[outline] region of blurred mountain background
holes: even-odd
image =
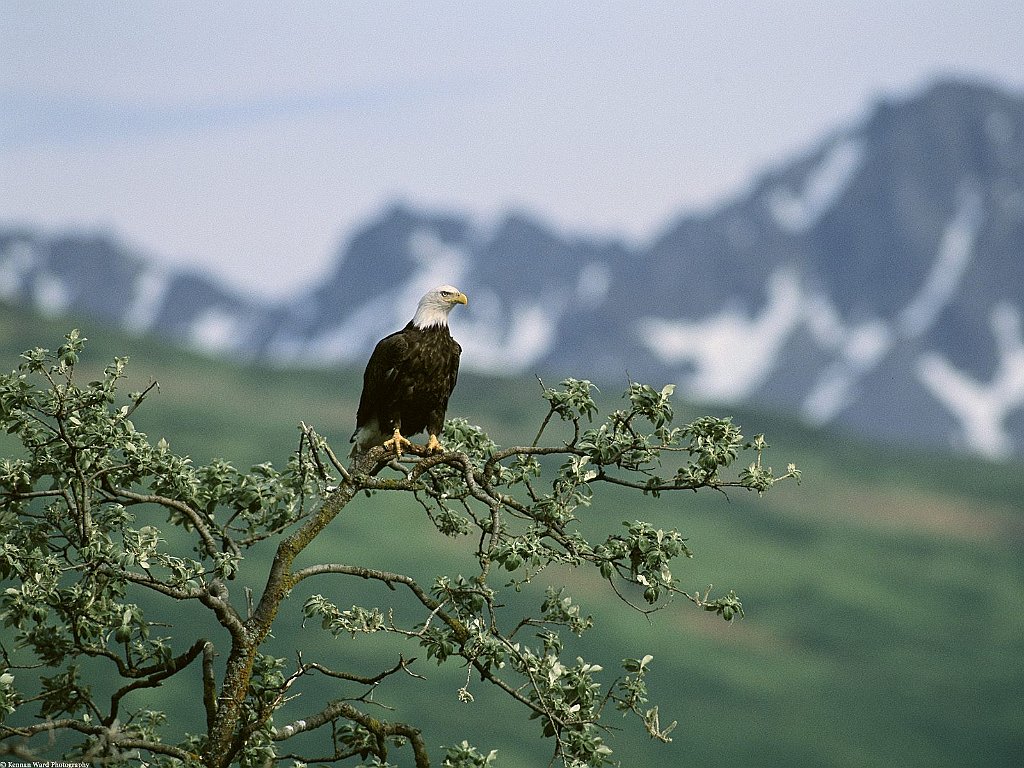
[[[564,232],[528,214],[511,212],[485,227],[470,215],[393,204],[366,222],[342,245],[323,281],[282,301],[248,295],[206,274],[165,267],[108,235],[70,231],[55,235],[28,228],[0,227],[0,298],[53,315],[71,312],[138,333],[151,333],[212,354],[276,365],[360,366],[378,338],[406,323],[421,292],[443,282],[455,283],[472,297],[469,310],[452,319],[467,370],[503,376],[582,374],[617,385],[630,378],[677,383],[683,396],[695,401],[757,405],[794,413],[814,425],[833,424],[872,439],[960,449],[998,460],[1021,454],[1024,438],[1024,96],[975,82],[944,80],[911,97],[879,101],[855,125],[839,126],[807,151],[764,173],[726,202],[700,215],[680,215],[643,244]]]
[[[505,445],[533,437],[544,410],[535,378],[590,377],[611,409],[629,380],[676,384],[678,422],[707,413],[734,416],[747,435],[765,432],[776,468],[795,461],[804,477],[761,498],[694,495],[670,503],[607,492],[588,513],[605,522],[638,516],[684,533],[697,554],[680,576],[688,588],[736,589],[748,616],[729,625],[679,605],[644,621],[581,574],[564,574],[598,624],[579,652],[614,660],[644,649],[656,658],[651,700],[680,725],[666,746],[627,730],[612,736],[623,765],[915,767],[1013,766],[1024,752],[1024,330],[1024,6],[1009,0],[930,4],[874,0],[843,6],[813,2],[720,4],[712,12],[673,2],[479,4],[445,0],[393,6],[312,1],[297,10],[270,2],[133,3],[130,9],[56,0],[0,5],[0,358],[9,370],[27,347],[56,347],[72,325],[90,339],[82,366],[97,371],[115,354],[132,357],[125,391],[161,383],[132,421],[198,463],[221,456],[239,466],[288,460],[302,419],[343,447],[352,427],[362,368],[375,340],[406,323],[422,290],[451,281],[471,296],[451,317],[464,368],[450,407]],[[472,708],[455,701],[465,673],[444,671],[428,685],[404,680],[394,717],[417,717],[433,748],[469,737],[511,767],[548,764],[534,723],[520,723],[478,685]],[[310,556],[394,566],[424,579],[457,566],[457,543],[436,536],[416,504],[366,502],[327,530]],[[317,644],[327,666],[378,668],[380,648],[374,639]],[[302,626],[301,594],[266,651],[287,659],[316,636]],[[195,726],[179,705],[196,691],[174,682],[152,691],[146,706],[171,711],[175,734]],[[233,591],[262,588],[260,563],[253,562]],[[314,701],[338,696],[330,684],[304,693]],[[201,628],[175,626],[175,643]],[[380,530],[401,531],[383,549]]]

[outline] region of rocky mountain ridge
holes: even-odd
[[[471,306],[451,320],[468,368],[499,375],[580,375],[616,383],[636,379],[674,381],[685,396],[706,401],[759,403],[798,412],[815,424],[840,424],[873,437],[964,448],[996,459],[1024,453],[1024,98],[983,84],[944,81],[910,98],[879,103],[859,124],[836,131],[809,152],[763,175],[729,202],[705,214],[681,216],[645,245],[565,235],[526,215],[510,214],[495,227],[483,228],[469,216],[394,206],[354,234],[339,252],[333,271],[313,290],[282,303],[259,303],[197,274],[177,274],[158,267],[105,236],[49,235],[0,227],[0,299],[32,305],[51,314],[67,311],[94,316],[134,331],[151,332],[219,354],[284,364],[361,365],[377,339],[405,323],[422,291],[442,282],[456,283],[471,296]]]

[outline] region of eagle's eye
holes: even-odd
[[[441,296],[445,298],[447,298],[453,295],[451,291],[444,290],[442,291],[441,292]]]

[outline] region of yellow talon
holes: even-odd
[[[411,441],[401,435],[399,428],[395,428],[393,437],[383,443],[383,446],[388,449],[394,449],[396,457],[400,457],[402,454],[405,448],[412,445]]]
[[[436,435],[430,434],[426,448],[427,453],[440,453],[444,450]]]

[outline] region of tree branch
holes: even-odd
[[[207,555],[212,558],[221,551],[213,537],[208,524],[199,513],[187,504],[178,500],[154,494],[142,494],[123,488],[115,487],[105,483],[108,491],[118,497],[128,502],[140,504],[155,504],[178,512],[188,518],[203,542],[203,548]],[[227,534],[222,532],[222,537],[226,545],[233,550],[234,554],[238,554],[237,547]]]
[[[147,677],[135,681],[117,690],[111,697],[111,704],[108,716],[102,720],[103,725],[110,726],[117,720],[120,701],[124,696],[133,691],[142,688],[158,687],[164,680],[179,672],[191,663],[209,643],[205,640],[198,640],[184,653],[170,660],[157,671]]]
[[[16,735],[27,739],[39,734],[60,730],[73,730],[88,735],[97,736],[106,740],[109,744],[127,749],[137,749],[178,759],[188,764],[199,760],[199,755],[175,746],[134,737],[112,726],[102,725],[92,725],[76,719],[66,718],[59,720],[51,720],[31,726],[21,727],[0,726],[7,731],[0,739],[6,739]]]
[[[378,744],[375,754],[382,760],[386,760],[387,752],[384,739],[393,736],[401,736],[407,738],[412,746],[416,768],[429,768],[430,762],[426,744],[419,730],[404,723],[391,723],[371,717],[348,702],[338,701],[333,702],[317,713],[309,717],[301,719],[281,728],[275,728],[272,737],[274,741],[283,741],[301,733],[319,728],[340,718],[347,719],[360,725],[376,737]]]
[[[375,685],[384,679],[400,671],[404,671],[415,678],[424,679],[407,668],[417,659],[406,659],[401,655],[399,661],[395,666],[370,677],[332,670],[316,662],[302,663],[300,669],[300,675],[312,669],[332,678],[340,679],[365,685]]]
[[[309,544],[347,505],[361,488],[356,482],[342,485],[324,500],[320,508],[295,531],[280,542],[270,567],[265,587],[257,605],[245,623],[238,621],[238,632],[232,632],[232,642],[212,724],[209,730],[204,756],[211,768],[219,768],[231,761],[230,746],[234,741],[239,720],[249,686],[254,658],[261,644],[270,632],[281,603],[293,586],[291,567],[294,560]],[[353,462],[354,475],[366,476],[366,471],[375,471],[381,454],[372,451]]]
[[[424,591],[414,579],[405,575],[357,566],[334,564],[322,564],[303,569],[293,575],[298,578],[295,583],[312,576],[332,573],[353,576],[381,581],[389,585],[400,583],[409,588],[421,603],[439,617],[453,632],[457,641],[462,649],[461,655],[476,669],[482,678],[495,685],[520,703],[542,716],[551,718],[550,712],[532,702],[501,678],[493,674],[488,667],[466,652],[464,647],[469,639],[469,632],[463,624],[440,609],[443,604],[437,601]]]
[[[206,714],[206,723],[208,731],[213,726],[217,705],[217,690],[214,666],[215,650],[212,642],[206,641],[203,647],[202,671],[203,677],[203,701]]]
[[[218,594],[217,586],[226,593],[223,585],[216,581],[205,588],[199,587],[187,590],[174,587],[151,577],[144,577],[126,570],[116,568],[104,563],[99,570],[152,590],[176,600],[197,600],[212,610],[218,620],[233,636],[240,636],[244,631],[243,622],[231,604],[225,600],[223,594]]]

